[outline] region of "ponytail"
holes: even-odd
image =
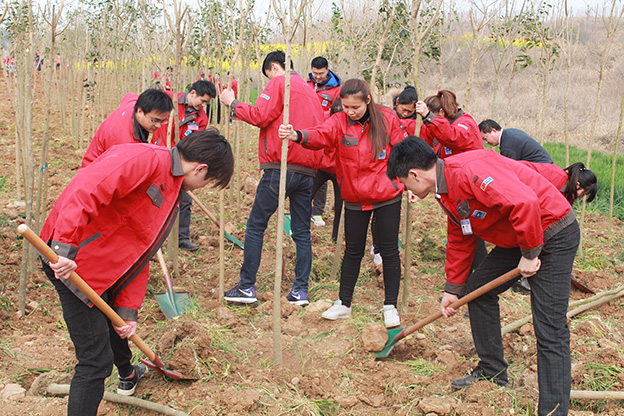
[[[577,197],[577,187],[584,190],[587,196],[587,202],[590,202],[594,200],[597,192],[597,179],[595,174],[590,170],[585,168],[584,164],[581,162],[577,162],[564,169],[568,174],[568,180],[565,185],[562,192],[570,204],[573,204]]]
[[[369,128],[368,137],[371,142],[372,151],[371,160],[376,160],[383,151],[389,142],[389,136],[388,127],[385,119],[379,107],[373,100],[370,88],[366,82],[360,79],[349,79],[342,84],[340,93],[340,97],[344,98],[348,96],[357,95],[365,102],[368,100],[367,108],[369,115]]]

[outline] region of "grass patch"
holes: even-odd
[[[589,167],[596,175],[598,183],[598,192],[594,201],[587,205],[587,210],[590,212],[594,211],[609,215],[609,208],[612,166],[614,156],[597,151],[592,151],[592,159]],[[624,158],[618,155],[616,161],[616,166],[614,194],[614,216],[624,221]],[[561,167],[565,168],[565,144],[561,143],[544,143],[544,147],[550,154],[555,164]],[[585,163],[587,159],[587,151],[570,146],[570,164],[577,162],[581,162]],[[581,203],[577,204],[576,209],[580,209]]]
[[[411,373],[416,376],[421,376],[430,377],[437,372],[445,371],[445,367],[437,366],[423,359],[414,359],[406,362],[409,368]]]

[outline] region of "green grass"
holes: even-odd
[[[407,361],[406,363],[409,367],[412,374],[419,376],[424,376],[428,377],[432,376],[435,372],[445,371],[445,367],[437,366],[423,359],[418,358],[413,360]]]
[[[593,211],[608,215],[609,209],[612,164],[613,156],[608,154],[597,151],[592,151],[592,155],[591,162],[589,167],[596,175],[598,183],[598,192],[594,201],[587,205],[587,210],[591,212]],[[616,169],[614,195],[614,217],[624,220],[624,158],[618,155],[616,163]],[[558,166],[565,168],[565,144],[561,143],[544,143],[544,146]],[[570,146],[570,164],[577,162],[581,162],[585,164],[587,159],[587,151]],[[580,208],[580,203],[577,203],[578,207]]]

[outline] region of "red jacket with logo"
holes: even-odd
[[[336,174],[340,186],[342,198],[347,202],[359,205],[362,210],[370,210],[378,203],[387,201],[401,194],[405,187],[397,180],[392,180],[386,175],[387,169],[387,161],[393,145],[399,143],[407,136],[396,115],[390,108],[379,106],[386,122],[388,137],[388,142],[383,153],[373,160],[372,155],[372,143],[368,137],[369,127],[369,120],[362,123],[352,120],[343,112],[334,114],[323,124],[314,128],[302,130],[303,139],[301,144],[312,149],[336,148]]]
[[[553,163],[539,163],[521,160],[517,161],[539,173],[552,183],[557,189],[562,190],[566,184],[569,178],[567,172],[558,166]]]
[[[484,149],[483,143],[478,126],[472,117],[460,109],[455,119],[450,122],[444,117],[435,116],[430,112],[428,116],[424,118],[421,126],[420,137],[429,143],[436,151],[439,157],[443,159],[449,156],[472,150],[480,150]]]
[[[260,128],[260,137],[258,149],[258,155],[261,169],[279,169],[282,141],[278,135],[279,126],[283,123],[284,90],[285,76],[276,76],[271,79],[256,101],[254,106],[235,100],[231,106],[232,116]],[[291,72],[289,122],[295,129],[299,130],[318,125],[324,121],[323,112],[315,92],[310,89],[299,75]],[[289,170],[310,175],[314,175],[320,163],[322,152],[303,148],[295,143],[289,142],[287,163]]]
[[[417,119],[399,119],[401,124],[404,128],[407,134],[411,136],[411,135],[415,135],[416,123]],[[422,132],[422,127],[421,130]]]
[[[138,95],[129,93],[123,97],[120,106],[109,115],[102,123],[97,130],[88,147],[83,158],[81,167],[85,167],[91,163],[100,155],[113,146],[119,144],[142,143],[142,139],[135,134],[134,107],[138,99]],[[166,129],[161,132],[159,128],[152,136],[150,143],[166,146],[165,137]],[[146,135],[145,140],[149,140]]]
[[[567,200],[555,186],[534,170],[517,161],[504,157],[492,150],[479,150],[460,154],[444,160],[439,159],[436,171],[436,197],[448,215],[446,275],[447,279],[445,291],[459,295],[468,276],[477,242],[477,236],[498,246],[507,248],[520,247],[523,256],[532,259],[539,255],[544,242],[574,221],[574,214]],[[468,221],[472,234],[462,231],[461,220]]]
[[[191,107],[189,112],[186,112],[186,98],[188,93],[184,92],[185,93],[180,92],[178,95],[178,109],[179,131],[179,136],[180,140],[195,131],[198,131],[206,129],[208,122],[208,118],[203,108],[198,111]],[[175,135],[174,125],[170,129],[170,142],[172,147],[176,146]],[[154,135],[165,135],[164,131],[168,130],[168,123],[162,125]],[[164,92],[173,99],[173,93],[169,91]],[[163,132],[160,131],[162,128]]]
[[[41,236],[57,254],[75,260],[78,267],[76,271],[89,286],[99,295],[112,288],[114,296],[114,307],[122,318],[135,320],[145,295],[148,278],[148,263],[168,234],[175,218],[181,187],[184,179],[178,150],[148,144],[115,145],[87,167],[80,169],[57,200],[42,229]],[[85,304],[91,304],[68,280],[61,279]]]

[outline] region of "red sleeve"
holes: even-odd
[[[347,116],[343,113],[336,113],[320,125],[310,128],[301,131],[303,138],[300,144],[304,147],[313,150],[327,149],[331,150],[337,147],[337,142],[342,136],[344,122],[343,119]]]
[[[265,88],[256,101],[255,107],[243,102],[237,102],[235,109],[236,118],[253,125],[261,128],[265,128],[282,115],[284,103],[284,95],[283,77],[274,77]]]
[[[427,129],[430,136],[429,141],[433,146],[433,139],[437,139],[439,143],[453,151],[460,152],[473,149],[475,140],[472,130],[460,121],[463,120],[457,120],[452,126],[446,118],[437,116],[433,119],[433,122],[427,125]],[[477,140],[481,140],[480,136]]]

